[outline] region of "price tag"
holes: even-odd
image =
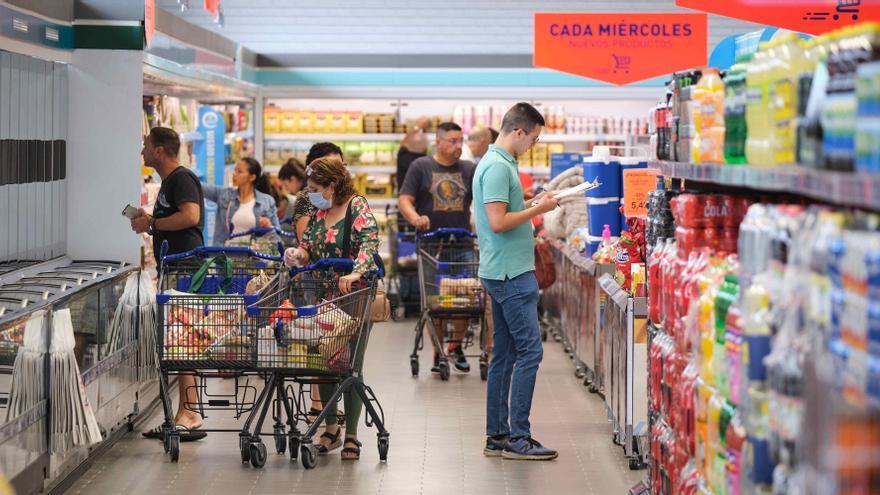
[[[657,180],[657,176],[661,174],[660,170],[656,169],[633,169],[624,171],[623,178],[624,206],[624,214],[628,217],[647,217],[647,210],[648,194],[656,188]]]

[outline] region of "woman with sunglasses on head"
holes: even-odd
[[[242,158],[236,163],[232,177],[233,187],[214,186],[202,183],[205,199],[213,201],[218,205],[213,240],[213,245],[223,245],[232,233],[243,232],[258,227],[271,227],[280,228],[277,212],[276,202],[270,194],[270,187],[268,177],[262,173],[262,167],[258,161],[249,157]],[[229,232],[230,223],[233,227],[233,232]]]
[[[318,212],[308,221],[298,248],[289,248],[285,253],[285,262],[291,266],[303,266],[321,259],[334,258],[349,258],[355,260],[352,273],[338,277],[339,292],[346,294],[357,288],[359,281],[368,273],[377,268],[374,259],[379,247],[379,228],[366,199],[356,194],[352,179],[345,164],[338,158],[325,157],[313,161],[307,168],[307,192],[309,200]],[[326,403],[334,393],[335,385],[329,384],[319,386],[321,399],[329,410],[326,421],[326,429],[320,438],[319,456],[342,446],[342,460],[359,460],[361,445],[357,438],[357,430],[363,404],[357,393],[351,389],[342,395],[345,406],[345,439],[341,439],[341,429],[338,423],[336,402]],[[351,211],[349,249],[345,253],[345,236],[347,211]],[[358,356],[351,355],[352,362],[360,360],[365,351],[364,346],[356,349]]]

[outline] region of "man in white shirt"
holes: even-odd
[[[480,127],[475,129],[469,134],[466,146],[462,146],[462,153],[461,160],[470,161],[476,165],[488,149],[489,145],[494,142],[492,129]],[[497,138],[497,130],[493,135]]]

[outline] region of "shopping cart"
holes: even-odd
[[[417,310],[420,303],[417,293],[418,286],[416,282],[418,274],[416,250],[416,230],[402,218],[399,210],[386,205],[387,231],[388,244],[390,251],[390,266],[386,278],[387,293],[392,311],[392,317],[395,321],[401,318],[406,312],[407,306],[412,306],[413,312]]]
[[[257,361],[257,351],[253,337],[249,334],[246,313],[248,305],[257,303],[260,293],[285,282],[286,274],[281,270],[281,257],[259,253],[247,247],[203,247],[181,254],[167,255],[167,240],[161,247],[162,261],[159,276],[157,350],[160,373],[160,394],[165,416],[163,425],[164,448],[174,462],[178,462],[180,436],[175,426],[169,389],[169,376],[191,374],[196,376],[196,385],[186,390],[184,408],[207,418],[207,411],[233,411],[236,419],[249,414],[241,430],[203,430],[219,432],[238,432],[241,436],[250,438],[256,406],[268,398],[265,386],[258,399],[255,373]],[[211,378],[227,378],[231,372],[234,377],[234,391],[226,394],[213,394],[208,391],[207,380]]]
[[[266,254],[276,252],[282,255],[285,248],[294,246],[296,243],[296,233],[273,227],[257,227],[240,232],[233,232],[232,224],[230,224],[229,232],[232,232],[226,242],[226,246],[246,246],[257,252]]]
[[[303,467],[310,469],[316,466],[317,446],[311,442],[328,413],[328,408],[324,408],[310,425],[304,405],[308,387],[324,384],[336,384],[334,395],[325,402],[331,404],[337,402],[347,390],[360,395],[367,415],[367,425],[375,424],[378,431],[378,449],[381,462],[387,460],[389,434],[384,425],[384,413],[371,388],[364,383],[362,373],[363,360],[372,324],[370,317],[371,304],[375,298],[378,281],[384,274],[380,258],[376,260],[380,270],[368,275],[346,295],[338,289],[338,275],[350,272],[353,266],[352,259],[325,259],[305,267],[291,270],[289,284],[264,296],[247,310],[251,331],[256,337],[256,367],[270,373],[268,389],[274,387],[288,412],[289,435],[288,440],[291,459],[296,460],[299,452]],[[259,431],[270,407],[265,401],[254,431]],[[301,435],[297,427],[300,422],[309,425]],[[299,394],[292,391],[292,385],[299,385]],[[300,278],[299,273],[312,276]],[[276,444],[283,440],[276,437]],[[293,384],[285,389],[285,383]]]
[[[460,341],[445,339],[449,344],[459,344],[464,352],[474,344],[474,327],[479,326],[480,353],[469,357],[479,357],[481,378],[486,381],[488,369],[486,306],[487,299],[478,277],[479,261],[476,235],[465,229],[443,228],[431,232],[421,233],[417,236],[418,273],[420,288],[422,313],[415,330],[416,334],[413,351],[410,357],[412,375],[417,376],[419,372],[418,352],[424,347],[424,327],[429,327],[430,337],[439,356],[439,371],[441,380],[446,381],[450,375],[448,357],[440,337],[446,334],[446,329],[436,329],[433,319],[440,319],[444,321],[465,320],[470,323],[464,336]]]
[[[851,14],[852,21],[858,20],[858,13],[859,15],[861,0],[838,0],[836,8],[836,13],[833,17],[834,20],[839,20],[841,14]]]

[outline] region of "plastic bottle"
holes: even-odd
[[[763,71],[766,64],[767,54],[766,50],[758,50],[746,68],[746,100],[745,115],[747,132],[745,146],[745,154],[747,162],[753,165],[761,162],[761,149],[765,144],[767,136],[766,114],[767,110]]]
[[[724,124],[724,84],[717,69],[707,67],[693,91],[693,95],[696,111],[694,112],[696,133],[699,139],[695,141],[692,151],[695,163],[724,163]]]
[[[773,122],[772,135],[773,151],[773,162],[777,164],[789,164],[794,162],[794,158],[797,100],[797,78],[798,74],[795,64],[800,65],[803,54],[794,34],[789,34],[778,40],[775,45],[775,56],[768,72],[770,97]]]
[[[742,61],[734,65],[728,72],[724,80],[725,88],[724,108],[725,124],[725,162],[729,164],[741,164],[746,163],[745,144],[747,133],[746,111],[747,97],[746,71],[748,62],[753,57],[748,54]]]

